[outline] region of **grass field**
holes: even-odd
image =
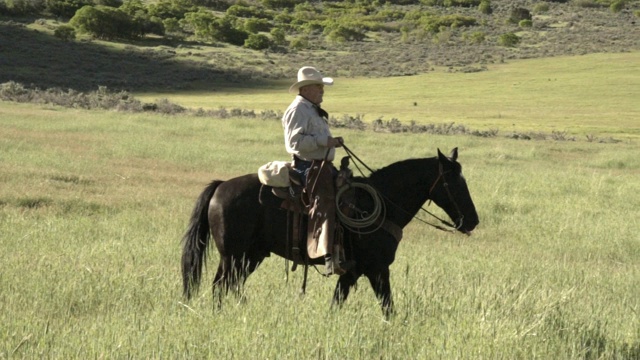
[[[339,130],[349,145],[369,166],[378,167],[409,157],[435,156],[437,147],[447,151],[456,145],[481,221],[472,237],[439,232],[416,221],[408,226],[391,270],[397,314],[385,321],[368,283],[363,280],[341,310],[332,312],[328,307],[335,281],[311,272],[307,296],[298,297],[302,272],[290,273],[286,282],[284,260],[272,256],[248,279],[245,302],[229,296],[221,309],[215,308],[207,285],[191,303],[182,301],[179,270],[180,240],[196,197],[209,180],[251,173],[268,160],[285,159],[279,122],[247,119],[212,120],[207,118],[78,110],[0,102],[0,358],[202,358],[231,359],[640,359],[640,195],[637,190],[640,164],[637,136],[622,136],[637,130],[638,107],[625,94],[618,94],[626,123],[605,107],[593,106],[590,115],[623,141],[618,143],[535,141],[518,141],[501,137],[447,136],[375,133],[371,131]],[[210,284],[217,258],[211,256],[204,284]],[[551,101],[535,92],[527,102]],[[595,88],[592,98],[615,90]],[[504,106],[523,109],[522,100]],[[570,124],[579,124],[579,115],[569,117]],[[358,88],[371,88],[363,79]],[[468,121],[481,121],[469,114]]]
[[[596,54],[574,57],[535,59],[490,66],[488,71],[473,73],[452,73],[438,71],[416,76],[372,79],[350,78],[335,78],[335,85],[326,88],[324,107],[334,116],[362,114],[367,123],[379,118],[388,120],[394,118],[406,123],[414,121],[419,124],[453,122],[481,130],[498,129],[502,134],[518,131],[567,132],[581,137],[588,135],[640,138],[640,100],[640,52],[620,54]],[[290,82],[276,82],[257,88],[228,89],[221,87],[219,91],[203,93],[199,92],[174,93],[170,94],[150,93],[136,94],[142,99],[148,101],[165,98],[188,107],[199,108],[232,108],[283,111],[292,99],[287,93]],[[293,73],[291,83],[296,79]]]

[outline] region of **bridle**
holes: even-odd
[[[431,194],[436,186],[440,179],[443,179],[443,186],[446,191],[448,197],[451,202],[454,206],[457,213],[458,217],[457,217],[459,224],[455,225],[449,223],[448,221],[444,220],[432,213],[422,207],[420,209],[437,219],[442,223],[452,228],[453,229],[445,229],[438,226],[434,226],[437,228],[444,231],[449,231],[453,232],[459,230],[463,223],[464,217],[461,211],[450,190],[449,185],[444,175],[452,170],[444,171],[443,168],[442,163],[439,163],[439,174],[438,176],[430,188],[429,193],[429,198],[428,205],[432,202],[431,198]]]
[[[420,218],[416,215],[412,215],[400,206],[391,201],[390,199],[385,196],[378,190],[376,190],[385,200],[408,215],[411,215],[413,219],[415,219],[425,224],[446,232],[455,232],[459,230],[463,223],[464,217],[449,188],[449,185],[444,175],[451,170],[445,171],[443,169],[442,163],[439,163],[439,172],[438,176],[430,187],[429,190],[429,205],[432,201],[430,196],[441,178],[443,181],[443,185],[449,199],[453,204],[456,210],[458,217],[458,224],[454,225],[434,214],[421,206],[420,209],[439,221],[449,228],[446,228],[428,221]],[[343,144],[342,146],[349,157],[356,160],[370,172],[375,172],[368,166],[356,155],[347,147]],[[354,160],[353,163],[363,177],[365,177],[362,171]]]

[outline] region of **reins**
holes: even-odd
[[[381,196],[392,205],[413,218],[425,224],[446,232],[454,232],[462,226],[463,220],[463,216],[449,189],[448,184],[444,176],[445,173],[442,168],[442,164],[439,164],[439,175],[429,189],[429,196],[430,196],[435,187],[442,177],[443,181],[443,185],[449,198],[453,203],[459,216],[459,222],[461,223],[456,226],[441,218],[421,206],[420,209],[450,228],[448,229],[436,224],[433,224],[426,220],[422,219],[416,215],[412,215],[402,207],[396,204],[383,194],[379,190],[372,186],[376,191]],[[371,173],[375,172],[344,144],[343,143],[342,146],[349,157],[356,160]],[[354,165],[363,177],[366,178],[364,174],[356,162],[352,161]],[[432,201],[429,198],[429,203]]]

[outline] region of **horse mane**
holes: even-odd
[[[420,170],[425,171],[431,161],[435,160],[437,158],[413,158],[396,162],[374,171],[368,178],[371,183],[384,188],[392,188],[406,182],[406,176],[410,176],[413,174],[417,175]]]

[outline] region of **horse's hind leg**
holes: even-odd
[[[213,282],[212,290],[214,302],[217,298],[218,307],[221,307],[222,303],[222,299],[228,292],[230,288],[231,284],[229,280],[230,269],[228,265],[229,261],[221,258]]]
[[[222,301],[222,297],[227,294],[231,290],[242,299],[244,299],[242,288],[247,278],[259,265],[264,258],[261,256],[252,256],[245,255],[238,257],[225,257],[221,259],[218,269],[213,282],[213,291],[214,299],[216,296],[217,289],[219,292],[218,302],[220,307]]]

